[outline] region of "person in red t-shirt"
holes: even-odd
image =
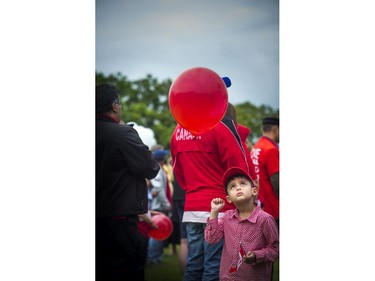
[[[218,197],[224,199],[226,198],[226,193],[222,186],[221,178],[227,169],[234,166],[238,166],[248,172],[249,168],[245,154],[245,150],[238,134],[234,116],[231,118],[227,117],[235,112],[233,105],[228,104],[227,115],[211,130],[200,135],[195,136],[179,125],[177,125],[172,136],[170,146],[175,176],[181,187],[186,193],[183,220],[186,225],[188,244],[188,251],[187,262],[183,281],[210,280],[218,280],[221,254],[223,241],[210,245],[204,240],[204,229],[210,213],[210,208],[211,200]],[[236,207],[232,204],[226,204],[222,212]]]
[[[278,145],[279,141],[279,118],[273,117],[267,117],[262,120],[262,128],[263,134],[261,138],[255,143],[251,152],[251,156],[259,182],[259,199],[263,207],[263,209],[274,217],[278,224],[279,216],[279,149]]]

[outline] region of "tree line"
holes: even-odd
[[[170,138],[176,125],[175,121],[169,110],[168,97],[170,87],[173,81],[170,79],[159,81],[150,74],[147,74],[145,78],[131,81],[124,75],[120,73],[106,75],[96,72],[96,85],[104,83],[109,83],[115,85],[119,90],[120,99],[122,104],[122,120],[126,123],[132,121],[142,126],[150,128],[154,131],[157,143],[162,145],[167,149],[169,149]],[[251,138],[254,143],[262,134],[261,129],[261,119],[267,116],[279,116],[279,110],[266,105],[256,106],[248,102],[238,104],[234,104],[237,114],[237,122],[251,129]]]

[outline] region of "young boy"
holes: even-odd
[[[279,257],[279,246],[278,229],[275,221],[273,217],[261,209],[255,202],[258,193],[258,189],[254,184],[249,174],[239,167],[232,167],[227,170],[223,177],[223,184],[227,194],[226,198],[229,203],[232,203],[236,206],[236,210],[229,210],[219,215],[225,204],[224,200],[220,198],[214,198],[211,202],[211,209],[210,216],[207,220],[207,226],[205,229],[205,238],[209,244],[215,243],[224,238],[224,243],[220,266],[220,280],[232,280],[271,281],[272,271],[272,262]]]

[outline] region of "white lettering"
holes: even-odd
[[[261,150],[260,148],[253,148],[251,151],[251,158],[254,165],[259,165],[259,157]]]
[[[176,141],[185,140],[197,139],[201,139],[201,136],[195,136],[188,131],[183,128],[178,128],[175,135]]]

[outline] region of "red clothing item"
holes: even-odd
[[[241,139],[241,141],[245,142],[246,140],[246,139],[251,132],[251,129],[241,124],[238,124],[237,129]]]
[[[241,219],[238,214],[238,210],[231,210],[226,212],[222,218],[210,219],[207,220],[207,226],[205,229],[205,238],[208,243],[216,243],[224,238],[224,243],[220,266],[220,280],[234,280],[267,281],[271,280],[272,268],[272,262],[278,258],[279,254],[279,244],[278,229],[274,218],[257,206],[247,219]],[[256,262],[253,264],[248,264],[242,261],[243,252],[241,252],[240,241],[245,252],[252,251],[256,254]]]
[[[248,171],[248,165],[242,145],[233,121],[225,117],[220,123],[211,130],[198,136],[193,135],[179,125],[177,125],[172,136],[170,148],[173,161],[173,169],[177,180],[182,188],[186,192],[185,197],[185,211],[197,211],[210,212],[211,200],[217,196],[226,200],[226,193],[222,183],[222,178],[226,170],[231,167],[236,166]],[[224,211],[230,209],[234,209],[234,205],[227,203]]]
[[[246,145],[246,139],[250,133],[251,131],[251,129],[241,124],[238,124],[237,128],[242,144],[245,150],[247,161],[249,165],[249,174],[253,180],[257,179],[257,176],[255,172],[255,167],[251,159],[250,152]]]
[[[139,234],[140,234],[145,237],[147,238],[151,237],[149,235],[151,228],[150,224],[144,221],[140,221],[138,218],[137,226]]]
[[[252,161],[251,156],[251,154],[249,150],[246,146],[246,143],[244,142],[242,142],[242,146],[244,147],[247,161],[249,166],[249,174],[254,182],[255,179],[257,179],[257,175],[255,171],[255,166]]]
[[[251,158],[255,167],[255,171],[259,180],[259,194],[258,198],[264,206],[263,209],[277,219],[279,218],[279,199],[274,191],[270,180],[270,176],[275,173],[279,172],[279,150],[278,146],[274,141],[269,138],[262,136],[254,146],[251,152]]]

